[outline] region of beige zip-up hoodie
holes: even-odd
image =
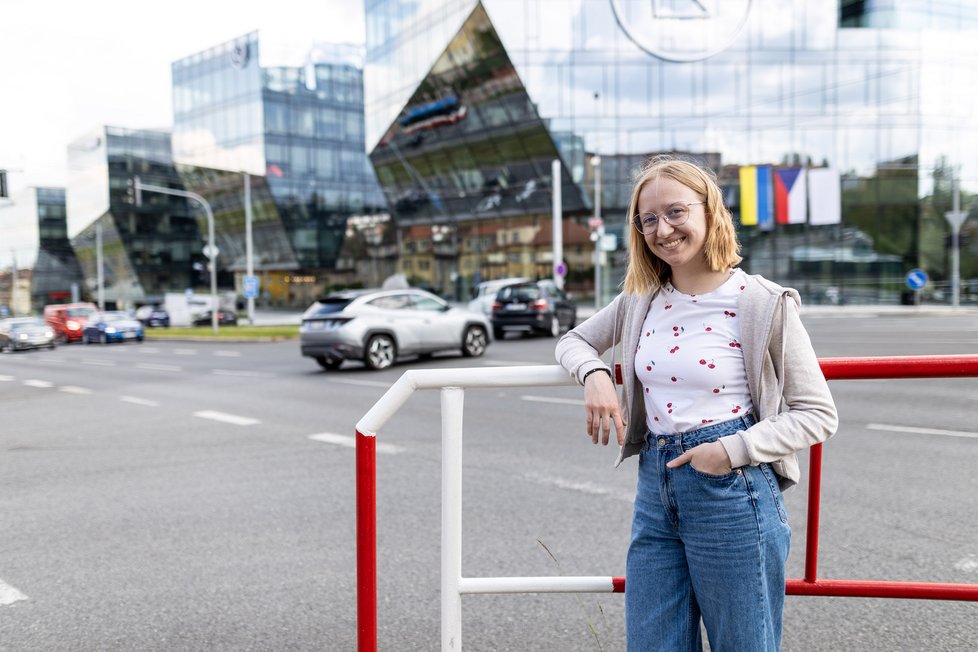
[[[741,318],[741,340],[748,383],[757,423],[748,429],[720,439],[734,467],[769,463],[778,475],[783,490],[799,482],[800,471],[796,453],[829,438],[839,426],[836,407],[799,314],[800,298],[797,292],[756,275],[749,275],[747,285],[737,301]],[[614,363],[622,362],[623,386],[621,408],[628,421],[625,443],[621,449],[617,464],[642,450],[647,429],[644,399],[635,400],[637,381],[634,371],[635,345],[654,295],[621,293],[614,301],[560,339],[555,350],[556,360],[582,385],[585,373],[596,368],[614,369]],[[613,347],[613,361],[610,366],[599,357]]]

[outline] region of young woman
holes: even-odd
[[[647,163],[634,186],[629,206],[629,263],[622,292],[609,305],[560,339],[556,348],[557,361],[584,385],[587,435],[607,445],[613,424],[623,458],[639,454],[639,474],[626,569],[626,623],[629,651],[702,651],[701,618],[713,651],[779,650],[790,530],[780,492],[798,482],[800,474],[796,453],[828,438],[838,426],[835,405],[799,315],[799,293],[735,268],[741,259],[731,217],[714,174],[690,162],[662,156]],[[610,367],[598,357],[609,349],[623,371],[622,401],[618,401]]]

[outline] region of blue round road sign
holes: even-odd
[[[928,275],[924,270],[917,268],[919,269],[914,269],[909,272],[906,278],[906,283],[909,288],[913,290],[919,290],[925,287],[928,282]]]

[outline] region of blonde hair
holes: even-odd
[[[737,240],[731,213],[724,205],[721,189],[714,173],[692,162],[665,155],[650,158],[639,172],[630,198],[626,220],[626,228],[629,234],[629,260],[624,282],[624,292],[629,293],[651,293],[659,289],[670,276],[671,268],[651,252],[642,234],[638,232],[633,223],[633,218],[638,212],[639,195],[648,183],[660,177],[670,178],[686,186],[703,198],[707,222],[707,235],[703,253],[711,271],[721,271],[737,265],[742,259],[739,255],[740,245]]]

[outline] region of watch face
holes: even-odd
[[[654,56],[671,62],[689,62],[702,60],[721,52],[734,42],[741,33],[750,14],[752,0],[610,0],[613,12],[621,29],[639,48]]]

